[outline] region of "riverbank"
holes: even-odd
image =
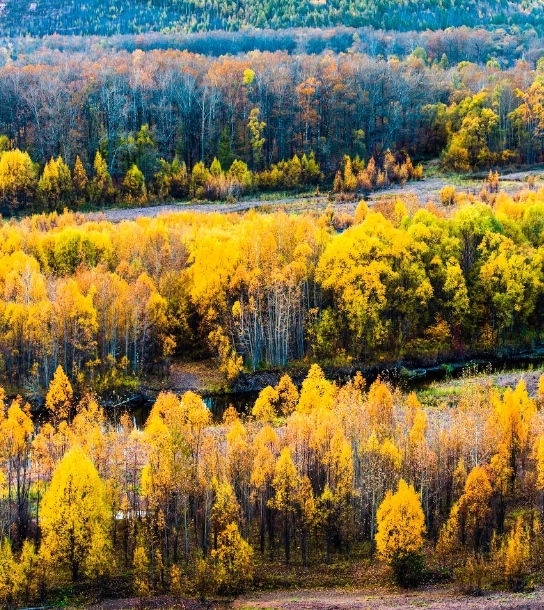
[[[466,373],[496,372],[521,368],[539,367],[544,364],[544,346],[539,346],[532,349],[505,350],[495,354],[475,352],[464,357],[445,356],[425,359],[403,359],[396,362],[392,361],[367,366],[363,363],[352,363],[348,365],[337,365],[326,363],[319,363],[327,378],[342,384],[348,382],[359,371],[369,385],[379,376],[394,384],[408,389],[451,378],[457,378]],[[233,395],[248,393],[257,393],[269,385],[275,386],[284,374],[288,374],[296,385],[300,386],[307,375],[312,363],[291,363],[284,367],[270,368],[253,372],[243,372],[229,388],[214,359],[197,362],[176,362],[171,365],[169,376],[162,379],[150,378],[142,382],[142,395],[152,400],[162,391],[171,391],[179,395],[190,390],[204,396]]]

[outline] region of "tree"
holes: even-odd
[[[290,561],[291,553],[291,520],[294,509],[295,496],[299,481],[299,477],[295,466],[292,460],[291,453],[288,448],[283,448],[276,464],[274,477],[272,484],[275,494],[270,503],[282,515],[284,535],[284,540],[285,560],[287,564]]]
[[[528,530],[524,525],[521,518],[518,518],[514,528],[510,533],[501,550],[502,557],[494,558],[503,564],[505,577],[510,588],[514,591],[518,592],[522,591],[526,588],[530,570],[531,549],[530,548],[530,535]],[[499,559],[503,559],[502,563]]]
[[[229,594],[243,592],[252,581],[254,572],[253,559],[253,552],[250,546],[241,536],[236,523],[231,523],[219,534],[217,548],[212,550],[210,559],[213,567],[213,578],[219,592]]]
[[[141,541],[134,550],[133,563],[133,590],[139,598],[144,598],[149,596],[151,592],[149,566],[150,563],[145,549]]]
[[[344,160],[343,185],[343,190],[348,192],[352,192],[356,190],[357,185],[357,181],[356,177],[353,172],[351,159],[347,155]]]
[[[251,110],[248,122],[248,127],[250,136],[250,140],[253,163],[253,169],[257,168],[261,165],[262,150],[265,140],[265,138],[261,136],[263,130],[266,126],[265,122],[259,120],[260,111],[257,107]]]
[[[227,528],[232,523],[236,523],[240,518],[240,508],[233,489],[231,485],[227,482],[220,483],[214,478],[212,484],[215,494],[215,500],[212,507],[211,518],[214,535],[214,548],[218,549],[218,538]]]
[[[133,164],[127,171],[123,183],[123,189],[130,201],[141,201],[145,199],[147,193],[145,183],[145,179],[143,174],[135,164]]]
[[[218,160],[220,163],[221,167],[225,168],[225,171],[228,171],[233,161],[232,153],[231,148],[231,139],[229,127],[230,126],[226,125],[221,132],[218,148]]]
[[[89,182],[86,170],[78,154],[76,159],[72,173],[72,181],[77,207],[81,206],[86,201],[87,195],[87,191]]]
[[[536,404],[528,395],[526,388],[525,381],[521,379],[514,390],[508,387],[502,399],[495,391],[492,396],[492,401],[494,409],[489,422],[490,427],[499,433],[499,449],[502,445],[508,456],[509,479],[510,487],[514,485],[516,479],[518,467],[518,458],[523,455],[529,445],[529,436],[532,419],[536,414]]]
[[[97,537],[106,538],[109,534],[109,524],[110,514],[106,501],[105,487],[89,457],[78,447],[74,447],[66,453],[56,468],[49,488],[44,496],[42,508],[42,519],[43,545],[47,547],[55,564],[69,567],[73,581],[77,581],[83,568],[85,570],[94,568],[94,557],[93,548],[96,548]],[[102,559],[107,560],[105,553]]]
[[[424,516],[419,498],[412,486],[407,485],[405,481],[401,478],[396,494],[389,491],[378,509],[377,516],[378,526],[376,536],[376,543],[379,556],[392,567],[398,582],[404,586],[409,586],[418,582],[421,577],[423,562],[422,552],[426,530]]]
[[[36,169],[28,153],[17,150],[9,150],[0,154],[0,192],[3,204],[9,207],[10,211],[16,211],[30,203],[34,195],[37,185],[37,176]]]
[[[273,422],[277,416],[277,410],[280,399],[279,394],[276,389],[271,386],[266,386],[259,394],[252,411],[253,416],[254,416],[261,421],[266,422]]]
[[[462,519],[461,529],[462,542],[465,543],[465,532],[469,534],[472,538],[475,551],[480,551],[484,541],[485,530],[491,515],[491,511],[490,502],[492,494],[492,489],[487,475],[485,471],[482,467],[476,466],[471,470],[466,481],[464,491],[459,501],[459,514]]]
[[[113,186],[111,177],[106,162],[98,150],[97,150],[94,161],[94,174],[90,188],[90,193],[93,203],[98,204],[102,204],[110,201],[113,195]]]
[[[318,407],[323,410],[331,409],[333,404],[334,388],[333,384],[326,379],[322,370],[317,364],[313,364],[310,369],[307,376],[303,382],[297,407],[297,410],[302,413],[309,413]]]
[[[275,388],[278,395],[279,403],[279,407],[284,416],[288,416],[295,410],[299,399],[299,392],[288,374],[282,376],[278,384]]]
[[[73,188],[71,175],[68,167],[64,162],[61,156],[56,159],[51,158],[45,166],[41,177],[38,184],[37,193],[38,198],[42,203],[43,209],[48,209],[57,210],[69,204],[72,198]]]
[[[50,412],[53,417],[57,420],[64,420],[69,417],[73,399],[73,391],[70,382],[60,364],[56,370],[53,378],[51,381],[46,398],[46,407]]]

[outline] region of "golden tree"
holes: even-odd
[[[110,515],[106,501],[105,487],[89,457],[77,446],[67,452],[56,468],[50,486],[43,499],[42,518],[43,545],[48,548],[54,563],[60,566],[66,566],[70,568],[73,582],[77,580],[82,569],[96,571],[96,551],[97,545],[101,550],[103,562],[108,561],[107,545],[102,542],[108,535]]]
[[[244,590],[252,581],[254,572],[252,547],[241,537],[236,523],[230,523],[219,535],[217,548],[211,551],[211,563],[213,567],[213,577],[218,591],[222,593],[238,593]]]
[[[139,598],[143,598],[149,596],[151,592],[150,577],[149,570],[150,562],[143,544],[139,543],[134,550],[133,563],[133,587],[134,591]]]
[[[491,513],[490,501],[492,494],[492,489],[486,471],[481,467],[475,466],[469,474],[466,481],[464,491],[459,501],[459,515],[462,520],[461,529],[461,538],[464,545],[467,533],[472,538],[475,551],[479,551],[483,543],[483,538]]]
[[[294,509],[294,504],[296,493],[299,483],[299,478],[296,467],[293,462],[289,448],[283,448],[276,464],[275,475],[272,484],[275,494],[274,498],[269,502],[272,506],[281,513],[283,521],[285,558],[287,564],[290,560],[291,546],[291,522]]]
[[[401,479],[396,494],[389,491],[379,508],[377,514],[378,529],[376,535],[376,543],[379,557],[385,561],[393,568],[397,581],[402,585],[416,584],[420,577],[423,564],[422,552],[426,530],[424,516],[420,500],[413,487]]]
[[[68,418],[72,404],[73,396],[73,391],[70,382],[60,364],[56,370],[53,378],[50,383],[48,392],[46,398],[46,407],[55,419],[60,420],[64,420]]]

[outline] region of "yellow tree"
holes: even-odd
[[[177,560],[177,538],[182,528],[175,523],[184,523],[185,551],[187,555],[189,542],[188,535],[187,512],[190,501],[189,496],[191,492],[196,490],[198,455],[192,456],[191,447],[198,454],[200,450],[200,432],[196,430],[197,438],[193,437],[193,428],[188,420],[190,416],[193,423],[197,420],[201,399],[192,393],[184,396],[184,402],[180,401],[172,392],[160,394],[155,403],[146,424],[143,439],[147,448],[147,463],[142,472],[142,491],[148,502],[148,512],[158,518],[159,513],[164,514],[165,550],[168,557],[169,551],[170,531],[174,538],[174,559]],[[204,415],[210,416],[208,409]]]
[[[419,497],[414,488],[401,479],[396,494],[389,491],[378,510],[377,517],[378,527],[376,535],[376,543],[379,557],[385,561],[393,568],[397,581],[402,585],[416,584],[420,577],[424,562],[422,552],[426,530],[424,516]]]
[[[276,389],[271,386],[266,386],[259,394],[252,411],[252,415],[262,422],[273,422],[277,416],[277,407],[279,400],[279,395]]]
[[[28,153],[16,149],[4,152],[0,156],[0,198],[14,210],[27,203],[32,197],[37,185],[37,180],[36,169]]]
[[[260,518],[260,545],[261,553],[264,553],[265,543],[265,511],[271,512],[267,502],[270,496],[272,482],[275,471],[275,464],[279,440],[275,431],[271,426],[267,425],[260,430],[255,437],[253,442],[254,454],[250,484],[259,498]],[[271,543],[271,549],[273,538],[272,519],[267,518]]]
[[[490,501],[492,494],[492,489],[486,471],[481,467],[477,466],[472,469],[467,478],[463,494],[459,501],[459,513],[461,532],[461,540],[464,545],[467,533],[472,538],[475,551],[479,551],[481,549],[486,528],[491,515]]]
[[[530,542],[530,534],[528,528],[524,526],[521,518],[518,518],[515,526],[508,537],[502,549],[502,556],[504,563],[504,572],[508,584],[511,589],[515,591],[522,591],[526,587],[528,578],[530,571],[530,561],[531,555]]]
[[[342,536],[347,542],[350,533],[348,529],[350,521],[351,505],[350,501],[353,495],[353,484],[354,474],[352,448],[341,430],[336,430],[330,442],[329,447],[324,456],[323,463],[326,469],[327,478],[326,489],[322,498],[325,511],[326,555],[327,563],[331,563],[331,547],[333,532],[337,533],[339,540]]]
[[[331,382],[327,381],[321,368],[316,364],[311,366],[309,373],[302,384],[300,396],[297,408],[299,412],[308,414],[318,407],[324,410],[331,409],[333,405],[334,391],[334,386]]]
[[[87,196],[88,178],[87,174],[79,155],[77,155],[72,174],[72,182],[77,205],[81,205],[85,200]]]
[[[243,591],[252,580],[254,571],[253,560],[253,552],[251,547],[240,535],[237,525],[233,522],[226,526],[218,538],[217,548],[211,551],[211,563],[213,567],[213,576],[218,592],[231,594]]]
[[[531,423],[536,413],[536,404],[528,395],[526,388],[525,381],[521,379],[514,390],[508,387],[502,399],[496,391],[492,396],[493,412],[489,422],[490,430],[499,434],[498,445],[508,454],[508,465],[510,469],[510,485],[512,489],[516,481],[518,462],[518,458],[523,455],[529,445]]]
[[[72,406],[73,394],[72,387],[62,367],[59,365],[50,384],[46,399],[46,407],[50,412],[53,417],[57,420],[64,420],[68,418]]]
[[[2,411],[0,423],[0,447],[2,455],[7,467],[7,494],[9,503],[14,502],[16,507],[16,515],[15,519],[17,528],[17,535],[25,539],[30,519],[29,504],[29,496],[31,480],[30,464],[31,444],[34,427],[30,414],[30,408],[28,404],[22,407],[20,396],[10,404],[6,418]],[[4,483],[2,473],[0,483]]]
[[[287,564],[290,560],[291,542],[291,522],[294,509],[294,503],[296,491],[299,484],[299,477],[294,463],[293,462],[289,448],[284,448],[281,453],[276,464],[275,475],[272,484],[274,489],[275,495],[270,502],[273,507],[281,513],[283,521],[285,558]]]
[[[241,511],[232,486],[226,481],[219,483],[215,477],[212,482],[212,487],[215,494],[215,500],[211,512],[211,516],[214,538],[214,548],[218,549],[218,538],[227,528],[232,523],[238,523]]]
[[[275,388],[278,394],[279,400],[279,406],[282,413],[286,416],[290,415],[296,408],[299,398],[299,393],[296,387],[293,383],[289,375],[285,374],[280,380],[278,384]]]
[[[96,570],[95,558],[91,552],[97,543],[97,536],[107,540],[109,527],[109,512],[106,501],[105,487],[91,461],[79,447],[74,447],[67,452],[56,468],[50,486],[43,499],[42,518],[43,545],[48,549],[54,562],[60,566],[66,566],[70,568],[73,582],[77,580],[82,568],[86,570],[90,568],[89,559],[93,558],[92,569]],[[106,563],[109,558],[104,547],[102,559]]]
[[[133,563],[133,587],[134,591],[139,598],[143,598],[149,596],[151,592],[149,568],[150,563],[145,549],[142,543],[139,543],[134,550]]]

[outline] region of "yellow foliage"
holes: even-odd
[[[241,537],[236,523],[231,523],[219,534],[217,548],[211,551],[211,562],[213,566],[213,577],[218,591],[222,593],[240,593],[253,581],[254,568],[252,547]]]
[[[132,566],[133,584],[133,589],[136,595],[141,598],[147,597],[151,594],[152,590],[149,571],[150,562],[144,546],[140,543],[136,547],[134,551]]]
[[[259,421],[266,422],[273,422],[277,416],[277,409],[279,401],[279,393],[271,386],[266,386],[259,394],[252,411],[253,416],[257,418]]]
[[[44,496],[41,513],[42,519],[43,544],[48,548],[54,562],[61,567],[65,565],[70,568],[73,580],[77,580],[81,569],[90,570],[97,570],[97,552],[102,553],[102,561],[108,562],[108,556],[106,539],[108,535],[110,514],[105,499],[105,487],[91,461],[80,448],[74,447],[66,453],[56,468],[49,488]]]
[[[50,384],[46,399],[46,406],[53,416],[60,420],[67,419],[69,415],[72,404],[73,396],[73,392],[72,387],[61,366],[59,365]]]
[[[389,491],[378,509],[377,516],[378,529],[376,535],[376,542],[378,553],[381,559],[390,563],[397,557],[421,552],[426,532],[425,520],[421,505],[420,500],[413,487],[401,479],[396,494]]]
[[[308,374],[302,385],[297,410],[302,413],[309,413],[317,407],[324,410],[331,409],[333,405],[334,394],[335,390],[333,384],[326,380],[323,372],[318,364],[312,365]]]

